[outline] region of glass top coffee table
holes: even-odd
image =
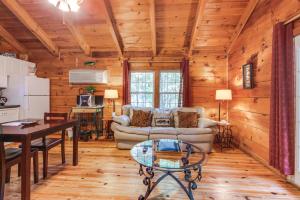
[[[189,143],[177,140],[167,139],[161,139],[159,140],[151,140],[145,141],[141,143],[136,144],[131,150],[131,155],[133,158],[140,166],[139,172],[140,176],[145,176],[143,183],[147,188],[145,195],[139,196],[139,200],[146,200],[150,195],[153,190],[161,181],[167,177],[171,177],[177,182],[187,195],[190,200],[194,200],[193,193],[192,191],[198,187],[196,182],[201,180],[202,176],[202,165],[206,158],[206,154],[198,147]],[[182,181],[173,174],[176,173],[184,173],[184,181]],[[155,181],[153,181],[155,175],[155,171],[163,172],[161,176]],[[187,186],[184,185],[187,183]]]

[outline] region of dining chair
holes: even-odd
[[[9,148],[5,149],[4,147],[4,143],[0,141],[0,192],[0,199],[4,199],[5,183],[9,183],[10,182],[11,168],[13,166],[17,164],[18,164],[18,171],[20,171],[22,156],[22,150],[19,148]],[[38,168],[38,151],[36,150],[32,150],[31,153],[31,157],[33,158],[34,176],[34,182],[35,184],[39,182],[39,176],[38,178],[39,173]],[[17,175],[20,176],[20,174]]]
[[[11,167],[17,164],[18,164],[18,176],[22,175],[21,174],[20,172],[22,167],[21,163],[22,159],[22,149],[20,148],[9,148],[5,149],[4,144],[4,142],[0,141],[0,190],[1,194],[0,195],[0,199],[4,199],[4,191],[5,183],[9,183],[10,181],[11,171]],[[33,159],[34,182],[34,183],[38,183],[39,181],[38,157],[38,150],[36,149],[31,149],[31,156]],[[2,127],[0,124],[0,136],[2,132]]]
[[[31,146],[31,148],[36,149],[39,151],[43,152],[43,178],[46,179],[48,175],[48,151],[56,146],[61,145],[61,154],[62,164],[65,164],[65,130],[63,130],[61,134],[61,138],[54,138],[42,137],[44,138],[38,140],[32,141]],[[54,123],[60,121],[69,119],[68,118],[68,113],[44,113],[44,121],[47,123]]]
[[[21,170],[22,164],[21,166],[22,154],[22,149],[20,148],[9,148],[5,149],[5,168],[6,172],[5,173],[5,182],[8,183],[10,182],[11,172],[11,167],[17,164],[18,164],[18,176],[21,176]],[[39,180],[38,158],[38,150],[36,149],[31,149],[31,156],[33,159],[34,180],[35,185]]]

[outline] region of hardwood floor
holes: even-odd
[[[67,142],[67,163],[64,167],[60,165],[60,160],[59,147],[50,151],[49,160],[49,178],[45,181],[41,179],[39,184],[32,186],[32,200],[111,200],[109,199],[122,200],[137,199],[139,195],[144,193],[146,188],[142,183],[142,178],[138,174],[138,166],[130,157],[129,151],[116,149],[113,141],[101,141],[80,142],[80,153],[79,166],[75,167],[71,165],[72,156],[71,151],[71,142]],[[208,199],[209,200],[236,200],[238,199],[249,200],[264,199],[262,200],[295,199],[300,199],[300,190],[289,184],[262,165],[250,157],[239,150],[227,150],[222,153],[220,152],[211,153],[203,171],[203,178],[196,191],[194,192],[196,200]],[[169,179],[161,183],[152,194],[150,200],[183,200],[187,198],[183,192],[173,180]],[[15,200],[20,199],[20,178],[16,177],[16,168],[12,173],[12,180],[10,184],[6,184],[6,191],[5,200]],[[40,177],[42,177],[42,172],[40,169]],[[40,155],[40,164],[42,160]]]

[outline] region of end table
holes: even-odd
[[[225,148],[233,148],[232,144],[233,140],[233,138],[232,125],[229,123],[220,123],[217,125],[221,128],[218,130],[220,130],[217,135],[217,143],[220,145],[221,151]]]
[[[110,117],[105,117],[104,119],[103,117],[103,122],[106,135],[106,139],[113,139],[114,137],[113,133],[111,129],[111,125],[113,121],[114,120]]]
[[[104,107],[102,106],[95,106],[89,107],[75,106],[77,107],[72,107],[71,111],[71,115],[73,113],[75,117],[79,122],[80,123],[79,127],[81,133],[82,131],[84,136],[85,134],[85,130],[81,130],[82,126],[83,127],[89,128],[91,124],[94,130],[90,130],[94,133],[96,133],[96,139],[97,141],[102,134],[103,132],[103,125],[102,121],[103,117],[103,111]],[[90,116],[91,114],[91,118]]]

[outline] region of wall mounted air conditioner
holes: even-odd
[[[69,70],[69,83],[74,84],[105,84],[109,81],[108,80],[107,70],[97,70],[79,69]]]

